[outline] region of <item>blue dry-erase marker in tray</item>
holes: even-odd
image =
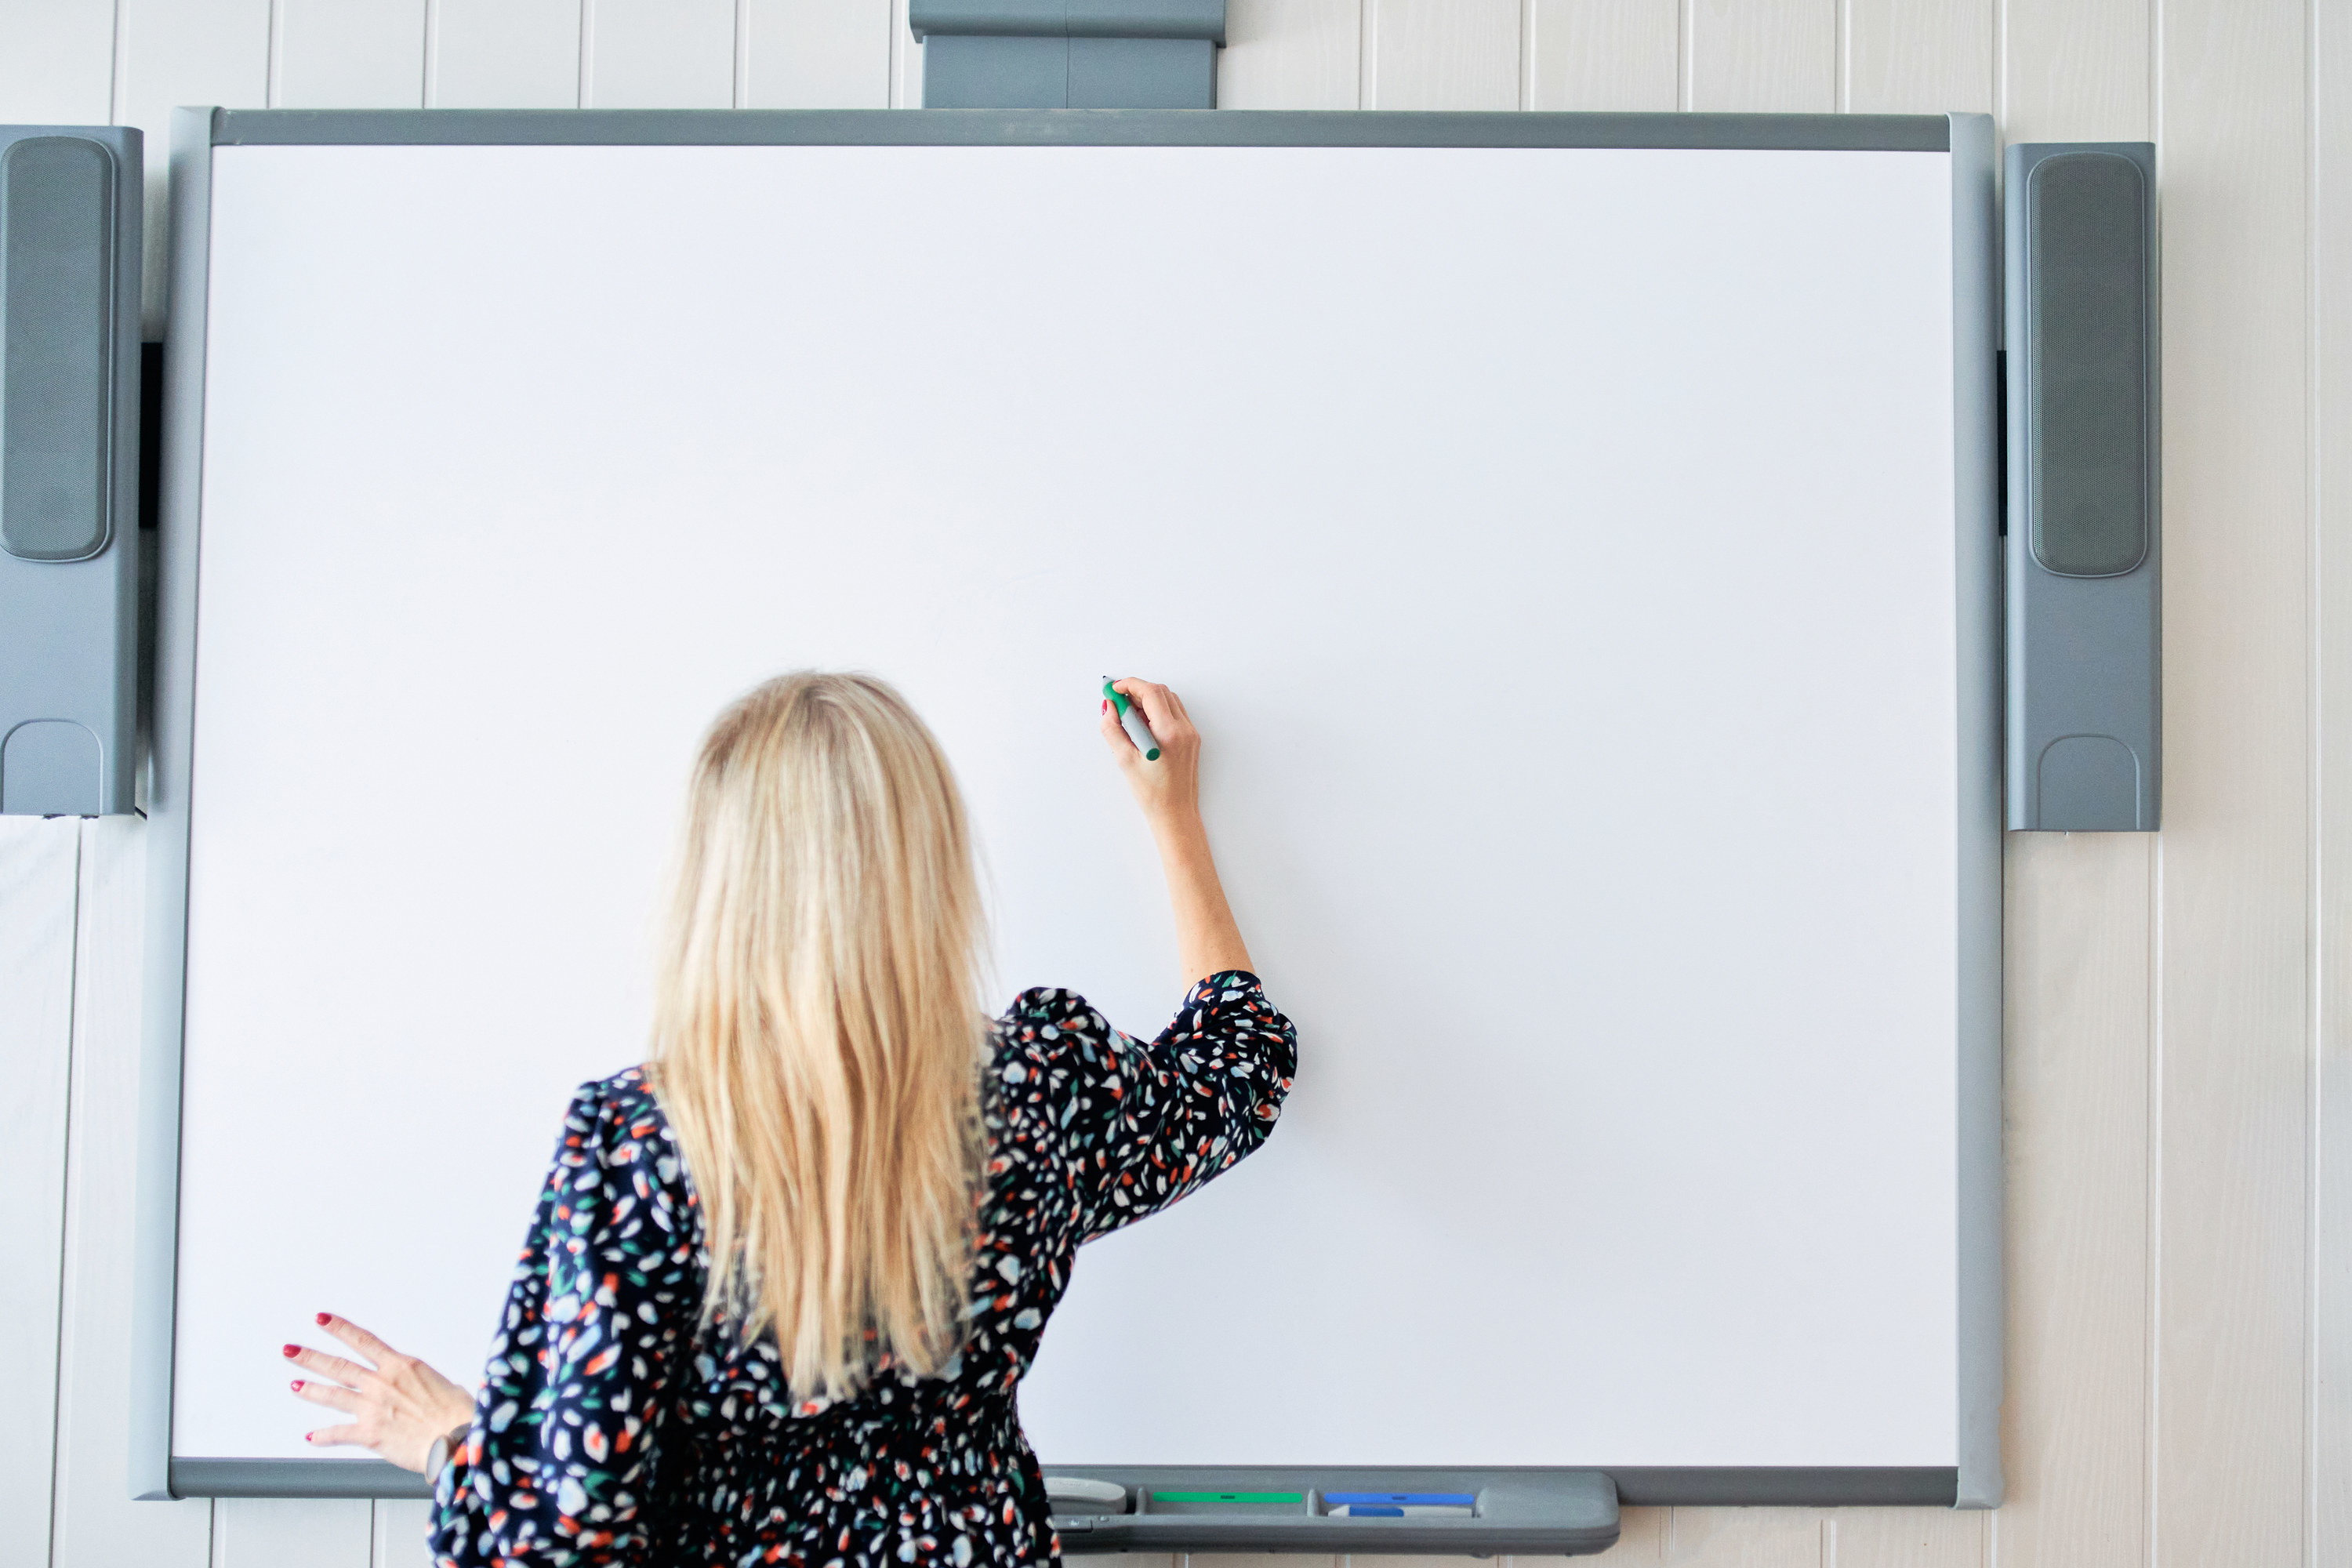
[[[1326,1493],[1323,1498],[1328,1515],[1349,1518],[1386,1518],[1471,1517],[1475,1512],[1475,1493]]]

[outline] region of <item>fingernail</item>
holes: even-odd
[[[282,1346],[282,1355],[289,1358],[295,1357],[299,1353],[299,1348],[297,1344],[289,1343]]]
[[[317,1323],[323,1326],[331,1322],[331,1314],[323,1312],[318,1312],[315,1319]]]
[[[294,1390],[298,1392],[304,1386],[303,1380],[293,1380],[290,1386]]]

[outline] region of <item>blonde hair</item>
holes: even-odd
[[[694,767],[676,880],[660,945],[651,1078],[698,1194],[710,1258],[703,1321],[728,1319],[746,1341],[772,1329],[794,1396],[838,1398],[863,1386],[888,1358],[919,1376],[936,1373],[961,1346],[981,1152],[978,1077],[985,1026],[979,993],[983,928],[964,808],[945,755],[923,722],[889,685],[866,675],[795,672],[762,683],[723,711],[704,739]]]

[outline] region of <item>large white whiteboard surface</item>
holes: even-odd
[[[908,692],[954,757],[984,840],[1002,985],[1075,985],[1129,1032],[1156,1032],[1180,995],[1156,863],[1094,730],[1098,676],[1140,671],[1178,686],[1207,734],[1206,809],[1234,900],[1274,998],[1301,1027],[1298,1086],[1270,1145],[1192,1201],[1086,1251],[1022,1405],[1049,1463],[1948,1467],[1957,1448],[1955,492],[1950,160],[1918,153],[1424,149],[223,147],[214,155],[186,971],[173,1453],[300,1457],[315,1413],[286,1394],[277,1347],[331,1308],[465,1377],[478,1371],[570,1089],[643,1057],[649,923],[692,742],[719,704],[767,673],[805,665],[872,669]]]

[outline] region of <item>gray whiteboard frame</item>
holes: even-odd
[[[245,145],[1147,145],[1610,148],[1944,152],[1952,155],[1958,718],[1958,1464],[1948,1468],[1671,1468],[1612,1466],[1602,1454],[1582,1468],[1610,1473],[1623,1501],[1642,1505],[1907,1504],[1994,1508],[2003,1496],[1998,1431],[2003,1377],[2001,1060],[2001,647],[1995,368],[2000,319],[1992,123],[1989,116],[1772,115],[1104,110],[236,110],[201,108],[174,110],[171,156],[170,302],[163,465],[161,566],[136,1241],[131,1484],[133,1497],[425,1497],[424,1479],[375,1460],[172,1458],[171,1429],[196,605],[213,148]]]

